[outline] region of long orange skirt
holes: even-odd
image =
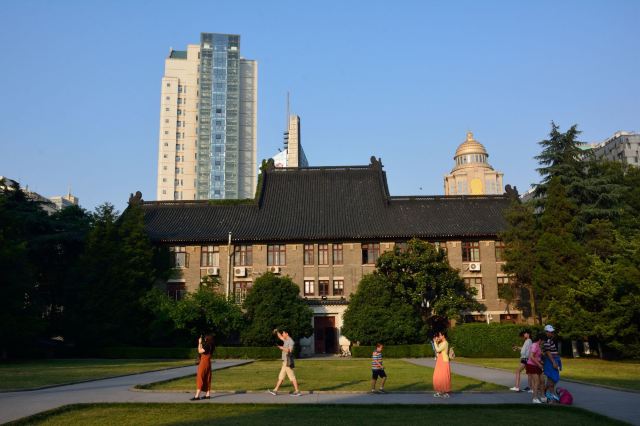
[[[211,366],[211,354],[201,354],[197,372],[197,388],[201,391],[206,392],[210,390],[211,384],[212,375]]]
[[[450,363],[443,360],[442,353],[437,356],[436,364],[433,375],[433,387],[436,392],[443,393],[447,393],[451,391],[451,384]]]

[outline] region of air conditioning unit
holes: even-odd
[[[211,276],[219,276],[219,267],[209,267],[211,268],[207,268],[206,273]]]
[[[273,273],[274,274],[280,274],[281,270],[282,269],[278,266],[272,266],[270,267],[269,268],[269,272]]]
[[[469,263],[468,269],[470,270],[468,271],[479,272],[481,269],[481,263],[479,262],[471,262],[473,263]]]
[[[237,277],[246,277],[247,271],[246,272],[246,267],[235,267],[234,270],[234,276]]]

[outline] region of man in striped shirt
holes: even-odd
[[[386,393],[384,390],[384,384],[386,380],[386,374],[383,366],[382,355],[383,348],[383,344],[377,342],[375,351],[372,354],[372,376],[371,387],[372,385],[371,393]],[[381,378],[380,386],[378,391],[376,391],[376,383],[378,378]]]

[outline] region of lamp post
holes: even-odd
[[[226,281],[225,292],[227,299],[230,297],[231,291],[231,264],[232,254],[233,254],[231,250],[232,248],[231,246],[232,234],[230,231],[228,234],[228,248],[227,271],[227,277]]]

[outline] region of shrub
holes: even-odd
[[[532,326],[513,324],[463,324],[455,327],[448,331],[448,339],[457,356],[470,357],[515,357],[519,356],[519,352],[514,352],[513,345],[522,345],[522,341],[519,335],[520,331],[526,328],[531,330],[542,331],[539,326]]]
[[[389,345],[384,347],[383,354],[385,358],[410,358],[433,357],[433,351],[430,344],[414,344],[412,345]],[[370,357],[375,348],[374,346],[354,346],[351,350],[353,357],[364,358]]]
[[[106,358],[141,359],[148,359],[152,358],[159,359],[195,359],[197,355],[196,348],[180,348],[136,347],[108,347],[98,350],[90,355],[94,356]],[[243,359],[278,359],[281,355],[281,351],[275,347],[217,347],[214,353],[214,358],[224,359],[228,358]]]

